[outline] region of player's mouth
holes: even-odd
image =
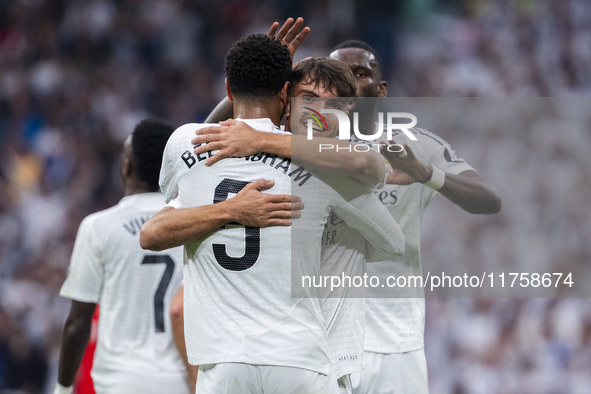
[[[308,130],[308,121],[309,119],[312,123],[312,130],[313,136],[322,136],[326,134],[326,130],[320,128],[316,122],[316,121],[308,117],[307,117],[302,120],[302,125],[304,129],[304,130]]]

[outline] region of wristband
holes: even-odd
[[[445,180],[445,172],[436,167],[432,166],[432,175],[430,179],[428,181],[423,184],[435,190],[439,190],[444,184]]]
[[[54,389],[53,394],[71,394],[73,393],[73,389],[71,386],[69,387],[62,386],[61,384],[57,383]]]

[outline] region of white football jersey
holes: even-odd
[[[66,280],[61,289],[60,295],[80,302],[95,303],[100,305],[97,345],[91,374],[98,392],[127,387],[140,387],[139,383],[153,382],[154,390],[145,392],[158,392],[158,385],[164,381],[176,388],[175,392],[183,393],[189,390],[184,365],[172,338],[169,314],[171,301],[180,286],[182,278],[182,248],[176,248],[161,252],[144,251],[139,244],[139,234],[143,223],[164,206],[164,197],[159,193],[143,193],[124,197],[116,206],[90,215],[83,220],[78,231]]]
[[[403,253],[403,247],[398,253],[384,256],[378,248],[356,230],[348,226],[346,222],[332,212],[326,224],[322,239],[321,275],[342,275],[341,279],[356,278],[358,283],[352,282],[348,287],[342,286],[326,294],[322,304],[322,311],[327,324],[332,364],[337,377],[362,371],[364,367],[363,360],[365,325],[365,300],[367,283],[363,283],[358,279],[363,277],[366,271],[365,263],[390,259]],[[388,215],[382,219],[390,223],[380,222],[384,228],[389,228],[390,239],[400,243],[404,244],[404,237],[400,228],[396,223],[396,230],[392,226],[393,219]],[[376,210],[375,214],[383,214],[383,204],[378,204],[372,208]],[[384,181],[375,187],[381,188],[385,182],[385,176]]]
[[[364,298],[353,298],[364,295],[358,291],[363,289],[354,288],[355,284],[351,283],[352,288],[348,287],[340,287],[331,293],[327,292],[326,297],[322,302],[322,311],[327,324],[332,365],[337,378],[363,369],[364,311]],[[361,278],[365,271],[365,254],[368,247],[366,240],[355,230],[348,227],[346,223],[333,212],[330,216],[325,228],[322,241],[321,275],[335,275],[342,273],[344,278]]]
[[[365,350],[380,353],[389,353],[406,352],[424,348],[425,303],[424,298],[391,298],[386,292],[384,298],[366,298],[366,313]],[[374,193],[401,227],[405,238],[405,254],[392,261],[385,261],[366,265],[368,275],[378,275],[384,280],[390,275],[422,275],[422,268],[420,256],[420,239],[421,219],[425,209],[438,192],[419,183],[408,185],[385,185]],[[448,143],[438,136],[421,128],[409,129],[418,140],[412,141],[400,130],[393,132],[393,139],[400,144],[407,143],[417,158],[423,163],[432,165],[450,174],[455,174],[474,169],[455,153]],[[391,167],[386,160],[386,172],[391,171]],[[359,139],[354,143],[365,143]]]
[[[264,153],[246,157],[225,159],[210,167],[203,165],[208,155],[194,155],[190,141],[197,129],[208,125],[188,124],[177,129],[166,146],[159,184],[171,206],[178,208],[212,204],[232,197],[248,183],[261,179],[273,179],[275,184],[268,193],[300,195],[306,207],[291,227],[253,228],[230,224],[185,247],[185,334],[189,361],[193,364],[212,364],[228,362],[298,367],[328,374],[330,367],[326,328],[318,297],[322,292],[314,287],[292,294],[292,280],[304,275],[320,275],[320,241],[326,221],[332,208],[354,228],[380,246],[384,254],[398,252],[404,245],[390,239],[391,231],[400,231],[392,220],[382,223],[387,213],[372,194],[370,189],[348,178],[317,173],[313,175],[304,168],[288,159]],[[244,120],[258,131],[282,133],[269,119]],[[373,216],[366,212],[368,206],[378,207]]]

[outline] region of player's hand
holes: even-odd
[[[244,122],[231,119],[221,122],[219,126],[211,126],[200,129],[196,131],[196,136],[191,141],[194,145],[203,144],[194,149],[194,154],[202,154],[206,152],[220,150],[216,154],[206,160],[205,164],[209,166],[224,158],[246,156],[261,152],[258,143],[261,139],[260,133]]]
[[[293,59],[295,53],[301,44],[310,32],[310,28],[306,26],[302,29],[304,21],[300,16],[294,23],[293,18],[288,18],[278,32],[279,22],[274,22],[270,28],[267,36],[277,39],[283,44],[287,46]]]
[[[386,144],[380,144],[380,152],[388,161],[392,168],[392,173],[387,176],[386,183],[389,184],[408,185],[417,182],[423,183],[429,180],[431,176],[432,170],[432,166],[426,166],[416,158],[409,146],[406,144],[403,145],[406,152],[406,155],[394,151],[395,149],[388,150]],[[394,140],[389,140],[390,145],[395,144]]]
[[[282,226],[287,226],[291,225],[291,219],[301,217],[301,211],[304,207],[300,197],[284,194],[276,194],[262,193],[262,191],[267,190],[273,187],[275,181],[262,179],[248,184],[233,198],[227,201],[233,204],[232,209],[236,216],[237,222],[246,226],[255,227]]]

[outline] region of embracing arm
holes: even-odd
[[[356,230],[367,240],[369,246],[365,261],[384,261],[403,254],[405,249],[405,239],[401,228],[389,212],[373,193],[371,189],[358,187],[353,183],[348,184],[341,181],[333,184],[337,193],[337,200],[342,202],[333,207],[336,214],[346,222],[347,226]]]
[[[404,144],[407,156],[402,158],[396,153],[390,152],[382,146],[381,152],[391,165],[394,171],[387,177],[387,184],[408,184],[419,182],[430,186],[431,180],[439,174],[439,182],[435,185],[435,189],[461,208],[470,213],[477,214],[493,214],[499,212],[501,208],[501,198],[497,190],[474,170],[468,170],[457,174],[444,173],[430,165],[426,165],[417,159],[408,145]]]
[[[91,330],[92,318],[96,307],[96,303],[86,303],[73,300],[71,306],[70,312],[63,328],[59,361],[58,384],[64,387],[71,387],[86,349]]]
[[[176,209],[168,206],[150,218],[142,227],[140,234],[140,246],[144,249],[158,251],[187,244],[197,240],[203,236],[233,221],[252,227],[287,226],[291,225],[291,218],[298,218],[303,205],[299,197],[289,195],[260,193],[272,187],[275,182],[267,180],[260,180],[247,185],[233,198],[215,204],[197,207]]]
[[[291,158],[315,168],[324,170],[351,177],[363,184],[369,186],[374,186],[383,181],[385,170],[385,165],[381,156],[376,152],[370,149],[367,151],[355,151],[354,145],[349,142],[332,138],[316,138],[309,140],[304,135],[293,135],[291,138]],[[283,136],[289,138],[291,136]]]
[[[202,128],[196,132],[197,136],[191,142],[197,146],[194,153],[199,154],[209,151],[221,150],[206,160],[205,165],[211,165],[220,160],[227,157],[244,156],[265,152],[285,157],[290,157],[308,166],[352,177],[363,184],[370,186],[374,186],[383,180],[385,170],[384,161],[378,153],[370,149],[366,151],[355,151],[354,146],[347,141],[330,138],[317,137],[311,140],[303,135],[292,135],[263,133],[255,130],[244,122],[229,120],[220,123],[219,127],[215,126]]]
[[[140,245],[143,249],[159,251],[187,244],[196,240],[204,235],[221,227],[231,222],[230,211],[226,206],[225,202],[211,205],[189,208],[176,209],[169,206],[165,207],[149,219],[142,227],[140,234]]]
[[[217,123],[228,119],[233,118],[233,102],[226,97],[220,101],[208,116],[203,123]]]

